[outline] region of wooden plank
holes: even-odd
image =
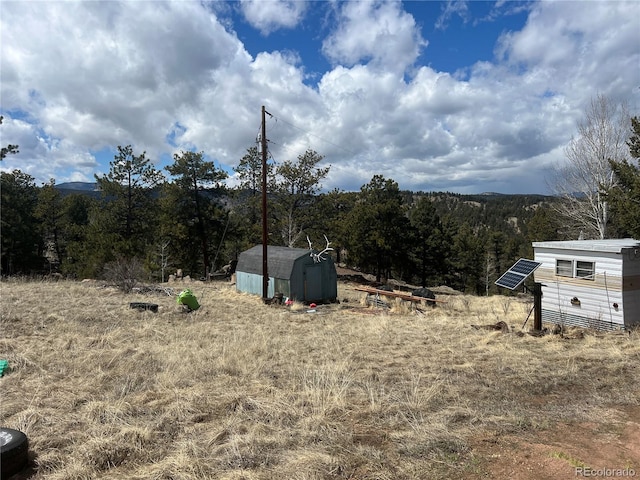
[[[354,287],[354,289],[358,291],[362,291],[370,294],[374,294],[386,296],[391,297],[400,298],[407,301],[418,302],[423,301],[437,303],[447,303],[447,300],[441,300],[415,296],[409,294],[401,293],[390,291],[377,289],[372,287]]]

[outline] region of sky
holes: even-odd
[[[277,165],[313,150],[323,157],[320,167],[330,166],[329,174],[321,183],[323,190],[358,191],[376,175],[396,181],[402,190],[469,193],[550,193],[547,186],[552,170],[566,161],[564,152],[591,102],[599,94],[628,107],[631,114],[640,115],[640,2],[635,0],[531,1],[337,1],[249,0],[233,2],[213,1],[0,1],[0,83],[1,145],[19,144],[19,154],[7,157],[0,165],[2,172],[18,169],[34,177],[37,186],[53,178],[57,184],[73,181],[91,182],[108,172],[118,146],[131,145],[136,154],[144,153],[162,171],[182,151],[203,152],[207,160],[229,173],[228,186],[237,185],[233,169],[260,137],[262,105],[268,113],[266,125],[270,161]]]

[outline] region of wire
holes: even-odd
[[[214,259],[212,267],[215,268],[216,262],[223,242],[226,235],[230,220],[230,216],[227,212],[227,220],[225,228],[222,236],[217,250]]]

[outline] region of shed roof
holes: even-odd
[[[623,239],[584,240],[566,241],[558,241],[532,242],[533,248],[547,248],[569,250],[602,252],[619,253],[625,248],[636,248],[640,247],[640,240],[636,240],[631,238]]]
[[[285,279],[290,278],[293,265],[298,258],[310,255],[310,250],[299,248],[293,248],[278,246],[268,246],[267,251],[268,273],[269,277]],[[262,263],[263,257],[262,244],[253,247],[241,253],[236,270],[243,272],[262,275],[263,271]]]

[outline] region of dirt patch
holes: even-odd
[[[479,461],[480,470],[484,473],[476,478],[514,479],[525,480],[550,480],[588,477],[605,478],[619,478],[640,477],[640,407],[613,408],[611,417],[617,420],[600,423],[583,422],[579,423],[558,423],[552,428],[538,431],[524,435],[497,435],[492,438],[475,439],[472,447],[474,455]]]

